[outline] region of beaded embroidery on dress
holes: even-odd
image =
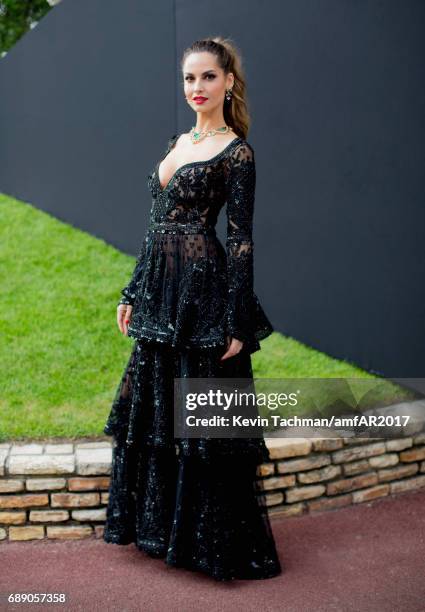
[[[135,338],[146,338],[161,341],[176,347],[202,347],[223,345],[227,332],[244,343],[251,353],[260,349],[259,341],[272,334],[273,328],[253,290],[253,245],[252,229],[256,179],[254,151],[246,140],[236,137],[225,149],[208,161],[189,162],[178,168],[165,187],[161,187],[158,174],[159,162],[147,181],[153,197],[149,227],[139,252],[136,265],[130,282],[122,291],[121,303],[133,304],[133,311],[128,335]],[[220,210],[227,203],[227,231],[226,252],[216,235],[215,227]],[[178,138],[177,134],[170,139],[166,152],[167,156]]]
[[[269,520],[259,468],[271,459],[263,438],[215,439],[175,439],[173,435],[173,400],[174,378],[189,377],[252,378],[251,353],[260,348],[259,341],[272,333],[273,329],[253,290],[253,254],[252,223],[255,192],[255,163],[253,148],[243,138],[236,138],[220,153],[208,161],[192,162],[179,167],[163,188],[160,183],[158,173],[159,162],[148,179],[148,186],[153,196],[149,227],[143,241],[131,279],[123,290],[120,302],[134,305],[127,335],[136,339],[116,393],[104,432],[114,437],[113,458],[104,540],[111,543],[135,545],[152,556],[164,559],[167,565],[205,572],[217,580],[260,579],[276,576],[282,572]],[[215,233],[215,225],[220,211],[227,202],[227,241],[224,249]],[[222,361],[228,334],[243,341],[243,349],[232,358]],[[168,143],[166,156],[178,139],[176,134]]]

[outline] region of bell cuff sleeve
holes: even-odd
[[[136,297],[137,291],[138,286],[140,281],[143,268],[143,262],[145,251],[145,240],[144,240],[136,258],[136,262],[131,278],[129,282],[121,291],[122,296],[118,303],[118,304],[122,304],[133,305]]]
[[[253,239],[252,235],[256,177],[254,150],[245,140],[232,151],[226,189],[227,211],[227,238],[226,243],[228,290],[228,302],[226,319],[228,331],[230,335],[244,342],[252,336],[254,321],[250,320],[254,298],[253,291]]]

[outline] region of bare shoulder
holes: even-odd
[[[190,133],[189,132],[185,133],[182,133],[176,137],[179,139],[181,143],[188,143],[190,140]]]

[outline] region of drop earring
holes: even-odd
[[[232,90],[230,89],[228,90],[226,90],[226,92],[225,97],[227,101],[230,101],[232,98]]]

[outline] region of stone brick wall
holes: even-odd
[[[414,436],[396,439],[309,438],[269,439],[267,443],[273,462],[261,465],[263,479],[264,493],[271,517],[276,516],[290,516],[311,512],[333,509],[415,489],[425,486],[425,433]]]
[[[306,438],[266,439],[272,461],[261,466],[260,470],[263,493],[271,518],[334,509],[352,504],[364,502],[425,486],[425,433],[404,438],[364,440],[345,438]],[[87,537],[101,537],[105,520],[112,456],[112,442],[108,441],[58,444],[0,444],[0,541],[51,539],[79,539]]]
[[[32,540],[48,538],[57,539],[79,539],[92,536],[101,537],[105,519],[112,457],[112,447],[110,441],[100,442],[65,444],[0,444],[0,540]]]

